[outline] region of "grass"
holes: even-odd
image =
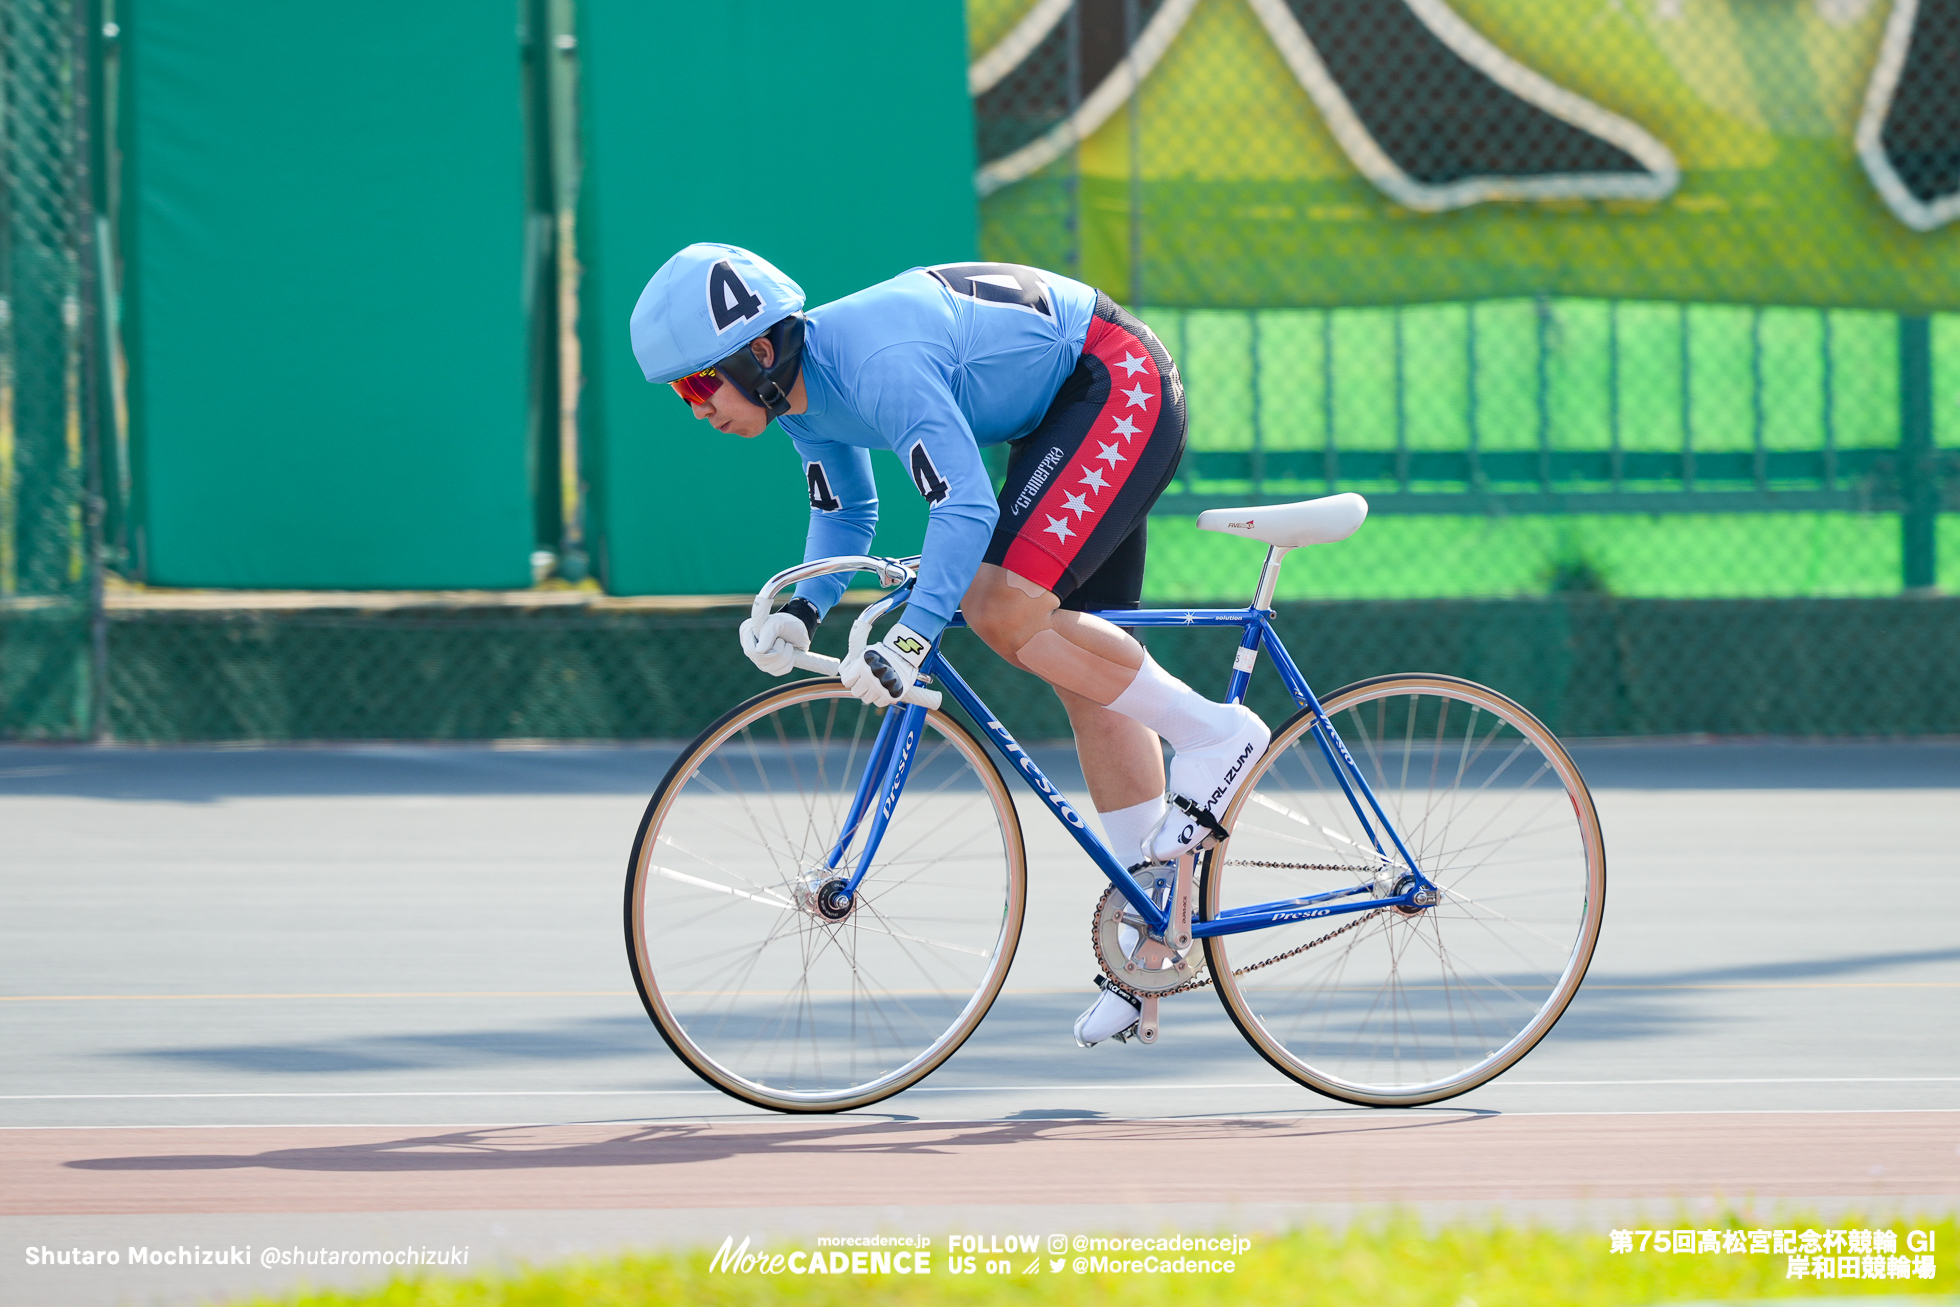
[[[794,1303],[799,1307],[897,1307],[914,1304],[1025,1304],[1029,1307],[1095,1307],[1118,1300],[1126,1307],[1237,1307],[1241,1304],[1367,1304],[1372,1307],[1626,1307],[1661,1303],[1952,1294],[1960,1277],[1951,1269],[1956,1252],[1940,1251],[1941,1273],[1932,1281],[1788,1281],[1784,1256],[1612,1254],[1607,1229],[1577,1232],[1496,1223],[1426,1229],[1409,1217],[1339,1230],[1313,1228],[1255,1240],[1232,1274],[1193,1276],[1093,1274],[950,1275],[943,1243],[934,1248],[932,1276],[739,1276],[709,1271],[710,1252],[624,1256],[459,1279],[397,1280],[372,1291],[253,1300],[257,1307],[644,1307]],[[1785,1228],[1890,1228],[1899,1232],[1901,1254],[1908,1229],[1932,1229],[1939,1248],[1960,1250],[1960,1219],[1869,1222],[1847,1215],[1830,1221],[1784,1212],[1775,1221]],[[1740,1217],[1713,1221],[1716,1227],[1751,1228]]]

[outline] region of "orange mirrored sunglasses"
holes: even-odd
[[[714,368],[710,367],[671,382],[672,389],[691,405],[707,402],[720,388],[722,381]]]

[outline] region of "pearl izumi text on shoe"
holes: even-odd
[[[1074,1036],[1080,1046],[1087,1048],[1119,1034],[1136,1025],[1140,1019],[1141,1007],[1118,989],[1109,987],[1103,989],[1096,1002],[1079,1017],[1074,1027]]]
[[[1145,848],[1152,860],[1171,861],[1201,842],[1221,818],[1238,790],[1266,750],[1271,734],[1258,716],[1242,705],[1221,705],[1234,714],[1233,727],[1222,739],[1203,747],[1179,751],[1171,761],[1168,790],[1211,819],[1209,823],[1175,802]]]

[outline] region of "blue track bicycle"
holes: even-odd
[[[1251,604],[1244,609],[1119,611],[1100,615],[1127,628],[1226,627],[1240,631],[1227,697],[1240,701],[1262,651],[1298,704],[1222,818],[1226,834],[1172,865],[1127,870],[936,647],[904,704],[871,709],[829,678],[793,681],[734,706],[693,740],[653,794],[634,843],[626,887],[625,926],[631,966],[647,1011],[672,1050],[709,1084],[754,1105],[789,1112],[841,1111],[874,1103],[918,1083],[951,1056],[982,1020],[1006,980],[1023,924],[1027,861],[1016,806],[983,738],[1038,796],[1109,881],[1088,932],[1105,984],[1123,988],[1142,1004],[1136,1039],[1155,1042],[1162,999],[1210,987],[1245,1038],[1278,1070],[1315,1091],[1359,1105],[1404,1106],[1436,1102],[1482,1085],[1516,1063],[1552,1028],[1579,988],[1601,930],[1606,866],[1598,817],[1578,768],[1544,725],[1512,700],[1466,680],[1424,673],[1374,677],[1318,699],[1273,629],[1271,604],[1284,555],[1304,543],[1328,543],[1354,531],[1366,510],[1356,495],[1201,515],[1199,525],[1269,544]],[[754,601],[758,617],[795,581],[830,572],[872,572],[891,590],[853,623],[848,658],[867,647],[873,622],[908,595],[916,561],[847,556],[808,563],[775,576]],[[834,676],[838,660],[803,653],[798,665]]]

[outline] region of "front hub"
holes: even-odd
[[[814,905],[818,915],[831,922],[842,922],[852,914],[856,905],[855,896],[848,890],[848,881],[843,878],[833,878],[819,887],[814,897]]]

